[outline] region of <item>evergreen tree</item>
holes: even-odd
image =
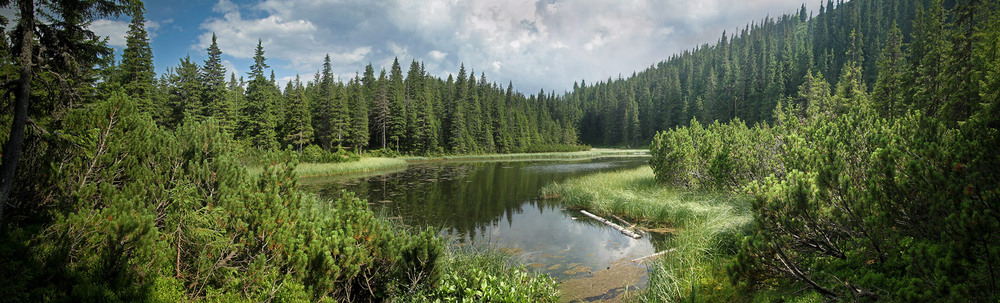
[[[289,83],[290,89],[286,89],[286,93],[289,97],[287,103],[288,111],[284,125],[284,140],[291,143],[301,153],[303,146],[310,143],[313,137],[313,131],[310,110],[310,100],[306,96],[301,81],[297,75],[294,84]]]
[[[317,79],[315,97],[311,111],[315,131],[316,141],[321,147],[328,150],[332,147],[334,139],[333,134],[333,127],[334,123],[333,118],[334,111],[333,100],[333,80],[332,67],[328,53],[324,60],[323,68]]]
[[[945,20],[946,16],[941,0],[933,0],[928,8],[919,10],[918,17],[914,24],[914,30],[910,46],[913,81],[909,95],[912,104],[916,109],[920,109],[932,116],[937,116],[946,99],[944,72],[945,64],[945,56],[952,47],[946,38]]]
[[[898,117],[904,110],[904,98],[903,83],[906,72],[906,63],[904,55],[902,51],[902,36],[898,26],[894,23],[888,37],[885,47],[882,52],[878,65],[879,72],[872,95],[875,107],[878,113],[886,115],[890,118]]]
[[[222,53],[217,44],[217,38],[213,32],[211,45],[207,49],[208,58],[203,65],[201,72],[202,94],[201,98],[206,106],[205,111],[206,116],[214,117],[223,129],[231,131],[234,125],[234,118],[231,111],[232,105],[227,102],[226,93],[226,81],[225,77],[226,71],[222,63],[221,55]]]
[[[349,100],[348,108],[351,109],[352,121],[350,129],[350,142],[356,151],[360,154],[363,148],[368,146],[369,138],[369,102],[365,96],[365,89],[362,83],[362,79],[356,75],[354,79],[349,82],[347,89],[349,93]]]
[[[145,28],[145,19],[143,15],[143,10],[140,9],[133,13],[133,17],[129,25],[129,29],[126,35],[126,47],[123,51],[122,56],[122,62],[119,68],[119,80],[126,92],[128,94],[140,102],[140,110],[143,111],[149,110],[151,97],[155,75],[152,52],[150,47],[148,34]]]
[[[248,139],[253,146],[264,149],[273,149],[277,147],[275,130],[274,103],[273,98],[274,84],[264,76],[264,69],[269,67],[266,63],[261,39],[259,41],[255,52],[254,61],[248,73],[251,79],[246,89],[245,101],[241,109],[243,117],[241,124],[242,137]]]
[[[381,145],[381,149],[387,149],[388,136],[391,120],[389,94],[389,80],[386,76],[385,70],[383,69],[377,81],[377,90],[376,90],[371,111],[373,127],[372,126],[373,134]]]
[[[405,103],[406,97],[405,86],[400,64],[397,57],[392,64],[388,80],[388,101],[389,105],[388,116],[388,139],[392,149],[400,152],[401,144],[405,137],[407,130],[406,120],[407,116]]]
[[[169,114],[164,122],[167,127],[174,128],[186,120],[197,121],[202,121],[205,117],[205,107],[202,98],[203,87],[200,77],[200,70],[197,64],[192,61],[188,55],[180,60],[179,65],[169,70],[166,76],[167,90],[167,102],[169,109]]]

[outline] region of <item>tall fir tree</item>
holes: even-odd
[[[248,140],[255,147],[269,150],[277,147],[275,128],[274,105],[273,98],[274,84],[265,77],[264,69],[269,67],[266,63],[261,39],[259,40],[255,51],[254,62],[247,75],[251,78],[246,90],[245,101],[241,109],[243,117],[241,124],[242,137]]]
[[[406,97],[405,86],[400,64],[397,57],[392,64],[388,80],[388,94],[389,110],[388,133],[389,147],[400,152],[401,144],[406,135],[407,129],[406,119],[407,117],[405,102]]]
[[[310,100],[306,95],[303,86],[297,74],[294,85],[290,81],[289,88],[285,92],[288,97],[287,103],[288,113],[282,128],[284,131],[284,140],[292,144],[295,149],[301,152],[304,146],[312,141],[313,135],[313,131],[310,110]]]
[[[206,106],[205,111],[205,115],[215,118],[224,130],[231,131],[233,127],[232,105],[227,102],[226,94],[226,81],[225,76],[226,72],[225,68],[222,64],[221,51],[218,46],[216,36],[213,32],[211,45],[207,49],[207,53],[208,57],[205,61],[201,71],[202,94],[201,98]]]
[[[350,128],[350,136],[349,141],[355,150],[360,154],[363,148],[367,146],[369,141],[369,102],[366,98],[365,88],[363,86],[361,78],[356,75],[355,78],[348,83],[349,101],[348,109],[351,109],[352,121]]]
[[[129,29],[126,34],[126,46],[122,54],[122,62],[119,66],[119,80],[128,95],[136,99],[139,104],[139,111],[147,111],[151,109],[151,95],[153,91],[154,80],[156,76],[153,63],[153,57],[148,34],[145,28],[146,20],[143,15],[143,10],[136,11],[129,25]]]
[[[163,123],[168,127],[173,128],[188,120],[192,122],[197,121],[202,121],[205,117],[205,107],[202,98],[202,83],[200,80],[200,73],[199,66],[191,60],[189,56],[180,59],[179,65],[169,70],[166,76],[167,92],[167,101],[169,113]]]
[[[389,95],[390,85],[389,80],[386,76],[386,72],[383,68],[377,81],[377,87],[372,104],[371,111],[372,134],[382,150],[388,148],[388,136],[391,120]]]
[[[878,63],[878,76],[872,94],[875,110],[879,113],[891,118],[897,117],[905,111],[903,102],[904,98],[904,90],[903,83],[907,69],[906,60],[902,48],[902,35],[897,25],[894,23],[890,31],[884,48],[881,54],[881,58]]]

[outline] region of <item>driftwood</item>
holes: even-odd
[[[584,210],[579,211],[585,215],[603,223],[617,230],[626,235],[635,239],[641,238],[642,237],[638,234],[621,226],[610,221],[590,213]]]
[[[655,258],[667,253],[672,252],[676,249],[672,248],[667,250],[663,251],[647,256],[635,259],[634,259],[630,262],[637,263],[644,261],[648,259]]]

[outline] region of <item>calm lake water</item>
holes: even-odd
[[[593,173],[636,168],[647,164],[649,158],[604,158],[598,159],[566,161],[562,160],[497,162],[429,162],[412,164],[405,170],[377,176],[316,180],[310,180],[308,187],[328,197],[338,197],[342,189],[354,192],[361,198],[368,200],[373,210],[410,226],[421,227],[429,226],[439,229],[442,236],[454,239],[456,244],[498,248],[519,258],[531,271],[548,274],[557,280],[565,280],[589,275],[593,271],[606,268],[617,261],[642,257],[663,249],[664,241],[663,236],[649,235],[637,240],[628,237],[613,229],[586,217],[576,210],[567,209],[556,201],[539,199],[539,190],[547,184]]]

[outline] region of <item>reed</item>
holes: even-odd
[[[300,178],[313,177],[321,177],[347,174],[372,172],[376,171],[400,168],[404,168],[408,165],[405,160],[397,158],[363,158],[357,161],[337,163],[300,163],[296,168],[296,172]]]
[[[735,255],[739,240],[750,220],[749,199],[738,195],[708,192],[693,192],[680,190],[662,185],[656,181],[651,168],[643,167],[637,169],[591,175],[548,186],[542,189],[542,196],[559,196],[568,206],[583,208],[599,213],[617,215],[650,228],[667,227],[676,229],[674,235],[668,238],[667,247],[675,248],[674,252],[662,256],[653,264],[648,289],[639,297],[643,301],[671,301],[696,299],[696,301],[731,301],[740,299],[736,287],[732,286],[725,271],[725,266]]]

